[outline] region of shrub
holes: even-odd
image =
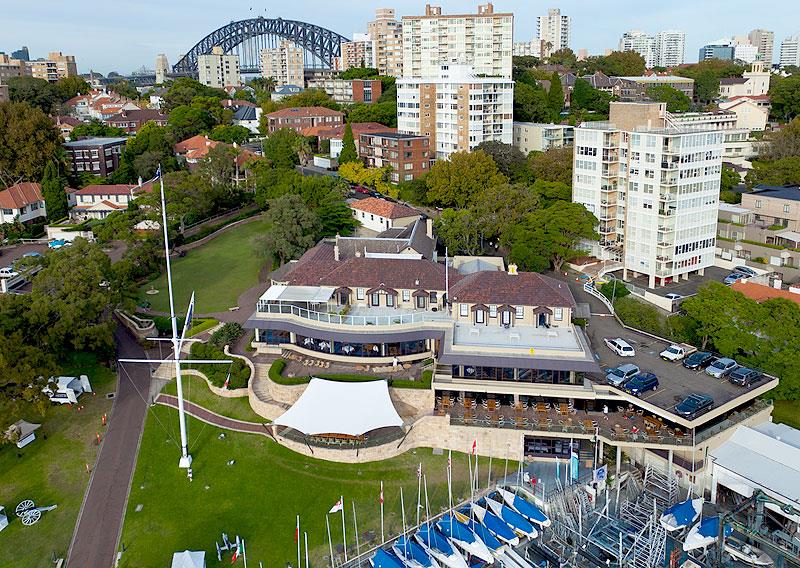
[[[192,320],[192,326],[187,333],[187,337],[192,337],[214,327],[219,323],[216,319],[212,318],[198,319],[196,318]]]
[[[612,298],[615,300],[620,299],[630,294],[630,292],[623,282],[615,279],[607,282],[602,285],[599,290],[607,299],[612,300]]]
[[[233,322],[229,322],[224,324],[221,328],[214,332],[210,338],[209,343],[219,348],[229,345],[235,342],[244,335],[245,332],[243,328],[239,323]]]
[[[616,301],[614,305],[617,316],[628,326],[660,336],[664,334],[664,329],[665,325],[664,318],[656,307],[637,300],[632,298],[623,298]]]
[[[286,377],[282,375],[286,365],[286,361],[282,359],[277,359],[271,365],[268,373],[269,379],[278,384],[285,385],[296,385],[309,383],[311,376],[291,377]],[[395,388],[411,388],[428,389],[431,387],[433,370],[425,370],[421,375],[420,380],[400,379],[387,379],[388,385]],[[345,382],[368,382],[378,380],[383,380],[383,378],[369,375],[343,374],[315,374],[314,376],[318,378],[334,381]]]
[[[243,360],[237,357],[229,357],[221,350],[209,344],[203,343],[194,343],[190,350],[192,357],[200,359],[212,359],[216,360],[231,359],[232,363],[230,365],[220,364],[206,364],[188,365],[187,368],[195,369],[205,374],[213,385],[220,388],[223,386],[228,375],[230,373],[229,389],[233,389],[246,387],[250,378],[250,372],[249,368]]]

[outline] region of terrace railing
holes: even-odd
[[[294,315],[301,318],[319,322],[337,325],[362,326],[379,326],[404,325],[438,321],[446,321],[447,317],[443,314],[434,312],[423,312],[401,313],[394,315],[351,315],[316,311],[289,304],[273,304],[259,303],[257,309],[258,313]]]

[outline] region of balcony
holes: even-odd
[[[611,225],[601,225],[599,228],[599,232],[601,235],[605,235],[612,234],[616,232],[616,227],[615,227]]]
[[[348,326],[394,326],[435,322],[451,322],[452,318],[446,312],[415,310],[399,308],[387,308],[352,306],[347,314],[338,313],[337,309],[344,310],[348,307],[331,305],[331,311],[324,311],[314,310],[291,304],[267,304],[259,302],[255,317],[262,318],[268,315],[282,315],[293,316],[315,322],[326,324]]]
[[[676,211],[675,208],[670,208],[668,209],[659,209],[658,211],[658,215],[661,216],[674,216]]]

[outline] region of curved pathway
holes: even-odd
[[[268,424],[264,423],[256,423],[237,420],[222,416],[211,411],[203,407],[189,401],[184,401],[185,413],[201,421],[211,425],[230,430],[245,433],[259,434],[272,437]],[[177,397],[172,395],[162,394],[156,396],[155,403],[177,409]]]

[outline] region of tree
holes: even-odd
[[[197,81],[188,77],[180,77],[171,82],[166,93],[164,95],[164,110],[168,112],[179,106],[190,106],[196,97],[213,97],[219,100],[228,98],[225,90],[208,87]]]
[[[510,248],[510,259],[526,270],[541,271],[551,266],[557,271],[561,269],[563,263],[586,253],[577,247],[582,239],[597,240],[600,236],[594,231],[599,221],[582,204],[563,201],[557,201],[549,207],[528,214],[510,233],[507,242]]]
[[[281,108],[304,107],[309,107],[320,106],[329,108],[335,110],[340,110],[341,106],[333,100],[333,98],[321,89],[311,88],[313,89],[307,89],[298,93],[285,98],[280,102]]]
[[[536,197],[538,203],[543,207],[548,207],[557,201],[571,201],[571,184],[558,181],[547,181],[546,179],[540,178],[535,181],[530,188],[531,193]]]
[[[300,163],[300,159],[298,149],[302,147],[305,138],[295,131],[290,129],[279,129],[269,135],[263,143],[262,147],[264,156],[272,163],[273,167],[280,169],[292,169]]]
[[[352,67],[340,73],[341,78],[346,80],[357,79],[371,79],[379,76],[377,68],[363,67]]]
[[[75,140],[84,137],[120,137],[125,135],[125,131],[120,128],[112,127],[96,119],[92,119],[89,123],[82,123],[75,126],[70,135],[71,139]]]
[[[519,223],[524,216],[534,211],[541,206],[540,198],[527,186],[520,184],[503,184],[487,188],[476,195],[471,210],[479,228],[485,239],[490,240],[499,238],[504,239],[512,228]]]
[[[51,119],[39,108],[30,106],[26,103],[9,102],[0,104],[0,179],[14,182],[20,178],[32,181],[40,180],[47,164],[57,159],[61,150],[61,136]]]
[[[748,188],[752,188],[757,185],[775,185],[800,184],[800,157],[786,157],[771,161],[752,161],[752,168],[746,175],[745,181]]]
[[[608,55],[603,57],[600,69],[605,75],[617,77],[634,76],[643,76],[646,69],[645,61],[642,55],[635,51],[614,51]]]
[[[526,122],[552,122],[552,112],[548,102],[548,93],[538,86],[532,86],[526,83],[519,83],[515,85],[513,96],[513,115],[515,121]]]
[[[548,105],[553,115],[557,120],[564,106],[564,94],[559,74],[554,71],[550,79],[550,88],[548,94]]]
[[[783,128],[776,132],[769,133],[763,143],[758,144],[759,155],[759,159],[764,160],[774,160],[789,157],[796,157],[800,156],[800,116],[791,121]]]
[[[651,101],[663,102],[667,103],[667,111],[672,113],[687,112],[691,109],[692,100],[681,91],[665,84],[663,85],[656,85],[649,87],[646,91],[647,96]]]
[[[436,234],[448,248],[451,254],[458,254],[475,255],[481,253],[480,223],[471,209],[453,209],[449,208],[443,210],[441,215],[435,222]]]
[[[557,50],[550,55],[547,62],[551,65],[562,65],[567,68],[574,68],[577,61],[577,58],[574,52],[569,48],[562,48]]]
[[[281,265],[291,259],[298,257],[309,248],[314,245],[320,226],[317,216],[308,208],[299,195],[289,194],[269,201],[269,210],[264,217],[272,224],[270,230],[262,237],[258,239],[258,245],[261,250],[277,256]]]
[[[573,168],[573,154],[571,146],[563,148],[551,148],[544,152],[532,152],[529,158],[529,166],[533,174],[535,179],[554,182],[560,182],[571,186],[572,182]]]
[[[360,161],[356,151],[355,143],[351,125],[349,122],[345,126],[342,149],[338,159],[339,164],[344,164],[344,163]]]
[[[451,154],[448,160],[437,161],[432,167],[426,178],[428,189],[427,200],[432,203],[444,206],[453,206],[464,207],[473,202],[475,196],[490,187],[506,183],[507,179],[498,169],[493,159],[482,151],[458,152]]]
[[[134,100],[139,98],[140,96],[139,92],[126,80],[120,80],[112,83],[107,86],[107,89],[117,93],[121,96],[129,98]]]
[[[719,97],[719,82],[722,77],[741,77],[745,67],[736,64],[730,61],[725,61],[718,59],[710,59],[693,64],[684,66],[675,70],[675,73],[680,76],[689,77],[695,80],[695,97],[700,101],[704,103],[709,103],[715,100]]]
[[[56,86],[46,80],[27,76],[8,78],[6,82],[9,88],[9,97],[12,102],[23,102],[40,109],[45,113],[51,113],[61,100],[61,96]]]
[[[238,125],[216,125],[208,136],[212,140],[224,142],[228,144],[234,144],[232,143],[242,144],[248,140],[252,133],[248,128]]]
[[[613,302],[630,294],[630,292],[623,282],[616,279],[612,279],[614,280],[606,282],[599,288],[600,293],[604,295],[609,300]]]
[[[161,127],[152,122],[148,122],[140,128],[137,134],[128,140],[121,157],[120,168],[111,175],[116,183],[136,183],[139,177],[146,179],[152,178],[159,163],[163,173],[177,170],[179,166],[173,152],[173,148],[176,140],[172,131],[166,127]]]
[[[710,344],[724,356],[732,356],[737,354],[739,350],[752,351],[758,341],[753,332],[756,328],[753,324],[756,316],[755,309],[756,303],[748,300],[740,293],[721,283],[712,281],[700,287],[695,295],[687,298],[680,306],[697,323],[696,332],[701,342],[700,348],[704,349]]]
[[[370,187],[383,194],[387,194],[393,197],[397,196],[397,188],[388,183],[388,178],[390,167],[378,168],[369,168],[359,161],[357,162],[350,162],[340,165],[338,172],[340,177],[354,184]]]
[[[575,82],[571,97],[571,109],[582,109],[608,115],[611,95],[594,88],[588,81],[578,78]]]
[[[476,149],[482,151],[491,157],[494,161],[499,171],[508,178],[514,180],[529,180],[531,176],[528,169],[527,158],[521,151],[514,146],[497,141],[485,141],[478,145]]]
[[[741,178],[738,172],[728,166],[722,165],[720,187],[721,192],[728,192],[732,190],[741,183]]]
[[[313,210],[319,221],[320,226],[318,233],[318,237],[331,237],[338,234],[345,236],[350,235],[359,226],[359,222],[355,219],[350,208],[344,198],[344,192],[330,189],[327,193],[323,193],[319,201]],[[323,179],[321,176],[306,179]],[[325,177],[325,181],[333,178]]]
[[[66,193],[64,189],[65,185],[63,180],[58,174],[56,166],[53,162],[48,162],[45,168],[41,184],[42,193],[44,198],[48,221],[54,221],[62,219],[68,214],[68,206]]]
[[[205,157],[198,163],[197,174],[201,176],[213,187],[217,190],[214,194],[219,195],[223,193],[231,192],[234,188],[233,180],[237,170],[236,160],[239,155],[239,149],[224,144],[220,144],[210,149]]]
[[[350,123],[373,122],[377,122],[393,128],[397,126],[397,117],[396,102],[390,100],[385,102],[376,102],[371,104],[359,103],[353,104],[348,113],[348,120]]]
[[[770,80],[770,87],[769,92],[771,104],[771,114],[780,119],[788,121],[796,117],[800,116],[800,74],[794,74],[788,77],[782,78],[774,74]]]
[[[168,124],[175,138],[180,141],[184,140],[201,133],[210,131],[215,123],[214,117],[205,109],[194,106],[183,105],[176,107],[169,113]]]

